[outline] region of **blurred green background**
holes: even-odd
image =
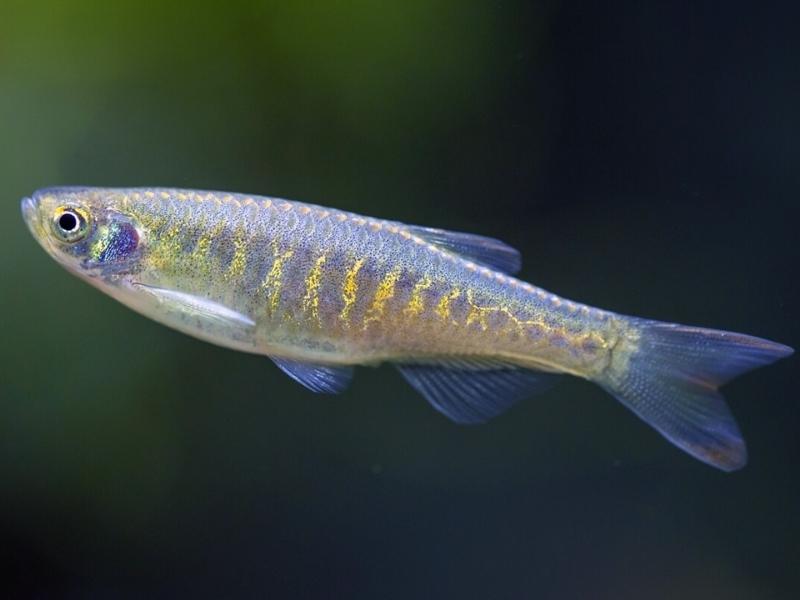
[[[19,218],[19,199],[39,187],[56,184],[185,186],[283,196],[404,221],[492,235],[522,249],[523,278],[569,297],[628,314],[742,331],[799,346],[797,280],[800,125],[795,4],[695,3],[464,2],[451,0],[268,2],[2,1],[0,11],[0,178],[7,218],[0,220],[0,550],[3,597],[194,597],[796,598],[800,592],[797,358],[751,374],[725,390],[750,447],[751,465],[732,476],[714,471],[681,454],[596,387],[572,380],[480,428],[459,428],[437,414],[388,367],[360,370],[352,388],[340,397],[316,397],[286,378],[265,358],[234,353],[192,340],[136,315],[67,274],[38,248]]]

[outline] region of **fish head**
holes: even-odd
[[[21,201],[22,215],[33,236],[49,255],[69,271],[93,283],[99,280],[112,281],[136,270],[143,245],[143,231],[132,214],[126,211],[122,196],[110,189],[65,187],[41,189]]]
[[[159,239],[158,220],[146,202],[137,204],[127,189],[101,188],[46,188],[38,191],[21,201],[22,215],[33,236],[49,255],[70,272],[102,292],[143,315],[195,337],[234,348],[252,351],[255,322],[252,317],[182,287],[193,277],[192,269],[183,279],[174,275],[175,270],[181,271],[182,264]]]

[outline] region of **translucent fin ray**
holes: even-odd
[[[449,359],[428,363],[406,364],[395,365],[404,377],[434,408],[454,421],[463,424],[474,424],[481,423],[505,411],[522,398],[547,389],[558,379],[556,375],[534,371],[501,362],[466,359]]]
[[[246,315],[203,297],[169,289],[137,283],[132,283],[133,286],[146,292],[153,296],[161,303],[171,308],[206,319],[216,321],[220,323],[239,327],[250,328],[255,326],[255,321]]]
[[[313,392],[321,393],[336,394],[345,390],[352,379],[353,373],[353,368],[348,366],[336,366],[315,364],[274,357],[270,357],[275,364],[293,379]]]
[[[716,390],[719,385],[740,374],[792,354],[791,348],[751,336],[722,331],[640,320],[635,320],[641,332],[637,350],[624,368],[612,368],[600,383],[626,406],[675,445],[701,461],[725,471],[732,471],[743,467],[747,461],[746,446],[735,420],[722,397]]]
[[[518,250],[499,240],[474,234],[457,232],[439,229],[413,226],[409,228],[412,233],[435,245],[476,262],[508,274],[515,274],[521,269],[521,256]]]

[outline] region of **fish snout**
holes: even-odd
[[[33,223],[35,218],[36,208],[36,202],[30,197],[26,197],[21,200],[21,210],[23,218],[27,225],[31,227]]]

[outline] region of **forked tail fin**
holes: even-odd
[[[734,471],[747,463],[747,449],[734,418],[717,388],[738,375],[792,354],[793,350],[786,346],[743,334],[637,319],[633,323],[639,336],[615,350],[611,365],[598,383],[674,444],[701,461],[725,471]]]

